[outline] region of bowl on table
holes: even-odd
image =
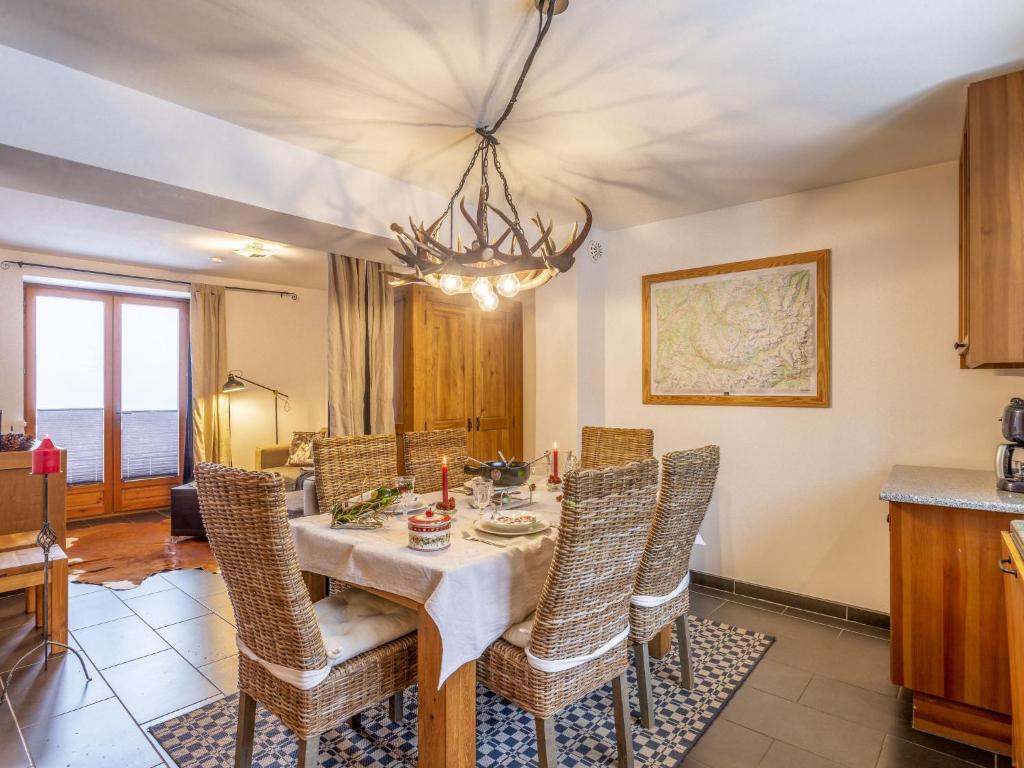
[[[514,514],[507,514],[497,513],[492,517],[479,520],[479,527],[495,533],[508,534],[524,533],[536,529],[540,521],[536,515],[530,513]]]

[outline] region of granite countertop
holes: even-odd
[[[895,465],[879,495],[880,499],[887,501],[1002,512],[1024,515],[1024,493],[1014,493],[998,490],[993,471],[899,465]]]

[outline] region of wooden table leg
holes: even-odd
[[[660,659],[667,655],[671,649],[672,643],[672,635],[673,629],[672,625],[668,625],[661,630],[649,643],[649,650],[651,657]]]
[[[421,607],[419,611],[418,650],[419,719],[418,724],[419,768],[474,768],[476,761],[476,662],[468,662],[448,677],[441,689],[437,689],[441,662],[442,642],[437,627],[425,609]]]
[[[327,578],[322,575],[306,571],[302,571],[302,576],[309,592],[312,601],[317,602],[327,596]]]
[[[33,585],[25,588],[24,592],[25,600],[25,613],[35,613],[36,609],[36,589]]]
[[[50,630],[52,640],[64,644],[68,644],[68,564],[66,559],[62,558],[53,561],[51,565],[49,593],[50,604],[49,608]],[[65,649],[59,646],[51,646],[53,655],[65,653]]]

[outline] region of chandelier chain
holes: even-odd
[[[494,135],[511,113],[516,103],[534,59],[551,25],[555,2],[551,0],[547,5],[547,10],[545,14],[542,6],[538,14],[538,32],[533,47],[528,55],[510,98],[503,112],[487,132]]]
[[[520,230],[522,229],[519,213],[513,199],[507,179],[504,173],[497,155],[497,150],[495,145],[491,145],[491,150],[495,169],[502,183],[505,199],[511,211],[516,228]]]
[[[449,245],[452,245],[454,218],[454,206],[457,198],[464,188],[470,174],[481,152],[487,144],[486,139],[482,139],[478,145],[455,190],[451,196],[448,204],[446,208],[449,225]]]
[[[449,225],[449,246],[453,241],[454,206],[482,152],[483,156],[482,182],[486,184],[487,176],[486,168],[487,158],[487,148],[491,150],[495,168],[502,182],[504,195],[512,213],[517,228],[521,228],[520,218],[511,194],[508,181],[501,169],[496,150],[497,140],[495,134],[511,113],[517,101],[535,57],[551,25],[555,3],[552,0],[538,10],[538,31],[533,45],[528,55],[505,108],[496,121],[489,127],[479,127],[474,130],[481,138],[446,208]]]

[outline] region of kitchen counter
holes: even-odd
[[[943,468],[901,465],[895,465],[879,496],[883,500],[891,502],[928,505],[1010,513],[1024,516],[1024,495],[996,489],[994,471]]]

